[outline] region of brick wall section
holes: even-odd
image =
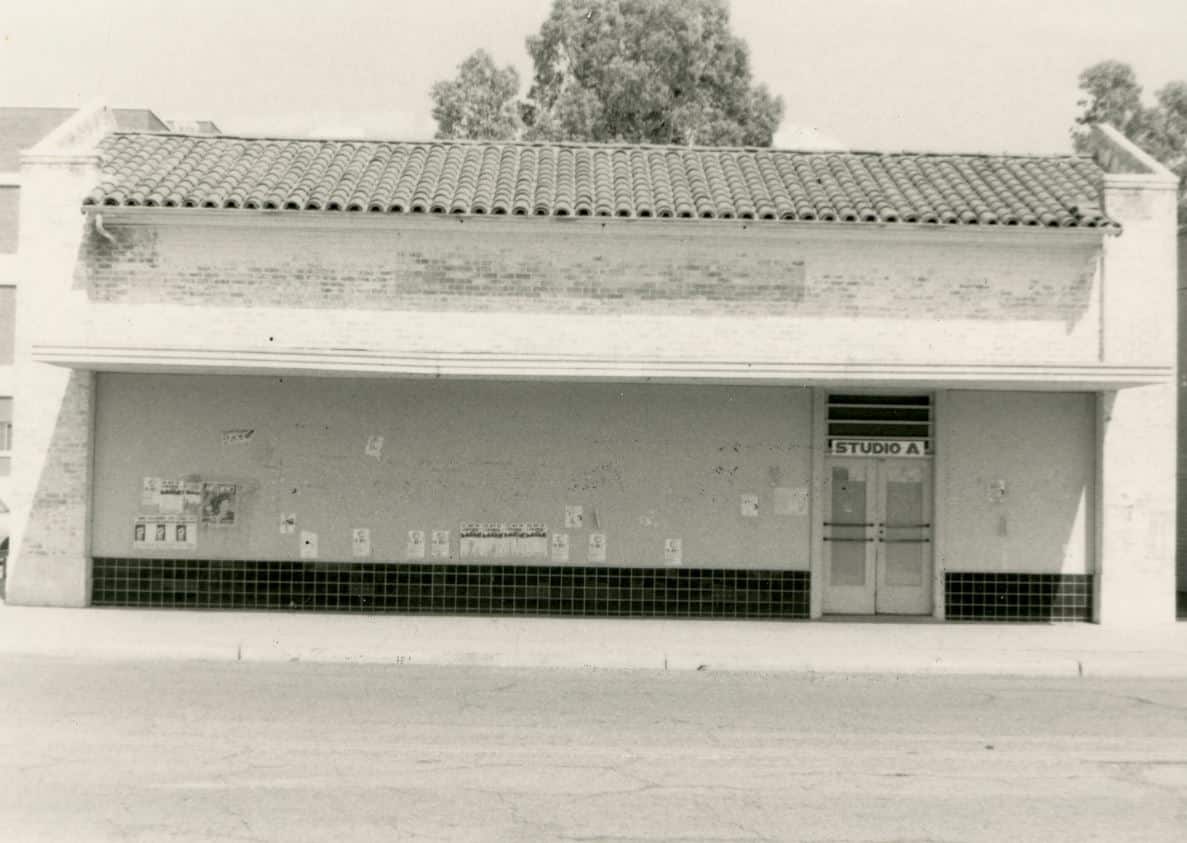
[[[1075,323],[1091,306],[1095,277],[1094,249],[1040,241],[1021,246],[1010,240],[989,247],[935,240],[935,245],[905,242],[790,241],[738,231],[720,235],[707,226],[686,236],[639,237],[632,233],[568,233],[559,225],[529,221],[497,231],[474,224],[466,228],[442,219],[440,230],[259,230],[202,226],[127,226],[117,229],[118,247],[93,236],[86,241],[80,260],[92,301],[108,303],[162,303],[219,306],[262,306],[327,309],[504,311],[1041,320]]]
[[[29,394],[22,392],[22,403],[26,409],[17,419],[17,434],[32,433],[30,426],[43,425],[41,433],[49,432],[48,442],[24,532],[18,565],[20,575],[10,578],[7,596],[10,603],[81,605],[81,597],[90,591],[85,582],[90,572],[80,563],[80,550],[88,546],[89,518],[94,377],[92,372],[72,371]],[[56,405],[56,414],[34,415]],[[64,600],[54,596],[63,594],[72,596]],[[60,403],[55,403],[52,397],[60,394]]]

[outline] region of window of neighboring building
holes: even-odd
[[[19,213],[20,187],[11,185],[0,185],[0,254],[16,252],[19,238]]]
[[[0,365],[12,365],[14,356],[15,297],[16,291],[15,286],[0,286]],[[0,284],[4,283],[4,279],[0,279]]]

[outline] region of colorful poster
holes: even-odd
[[[553,533],[551,539],[551,561],[557,563],[564,563],[568,562],[570,557],[569,550],[569,535],[566,533]]]
[[[584,521],[584,513],[582,505],[566,505],[565,510],[565,527],[568,529],[582,529]]]
[[[664,556],[666,564],[675,566],[682,565],[682,539],[678,538],[666,538],[664,544]]]
[[[591,563],[602,563],[606,562],[606,533],[594,532],[589,534],[588,539],[588,551],[587,560]]]
[[[302,530],[300,534],[300,558],[305,559],[315,559],[319,557],[318,536],[316,532]]]
[[[413,560],[424,560],[426,554],[425,531],[421,530],[409,530],[407,536],[405,558]]]
[[[220,527],[231,527],[236,525],[237,501],[237,485],[229,483],[206,482],[202,486],[201,520],[203,524]]]
[[[352,528],[352,555],[359,558],[366,557],[370,557],[372,552],[371,537],[369,528]]]
[[[433,558],[450,558],[450,530],[433,530],[431,534],[431,554]]]
[[[756,494],[742,494],[740,497],[740,510],[742,517],[751,518],[757,518],[759,514],[759,496]]]

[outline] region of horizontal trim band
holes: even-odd
[[[1027,385],[1036,388],[1070,386],[1088,389],[1104,389],[1172,382],[1173,366],[1113,366],[1062,364],[937,364],[679,359],[638,358],[628,360],[595,356],[365,350],[139,348],[88,346],[34,345],[33,361],[72,368],[99,371],[137,371],[344,376],[392,376],[512,379],[521,378],[704,381],[760,383],[837,383],[853,381],[942,385],[950,384]]]

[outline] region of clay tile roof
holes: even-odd
[[[282,139],[127,132],[110,135],[101,143],[102,177],[84,205],[345,212],[763,220],[767,221],[1058,227],[1114,226],[1102,211],[1103,172],[1090,158],[1070,155],[1042,156],[851,152],[804,152],[764,149],[451,141],[397,142]]]

